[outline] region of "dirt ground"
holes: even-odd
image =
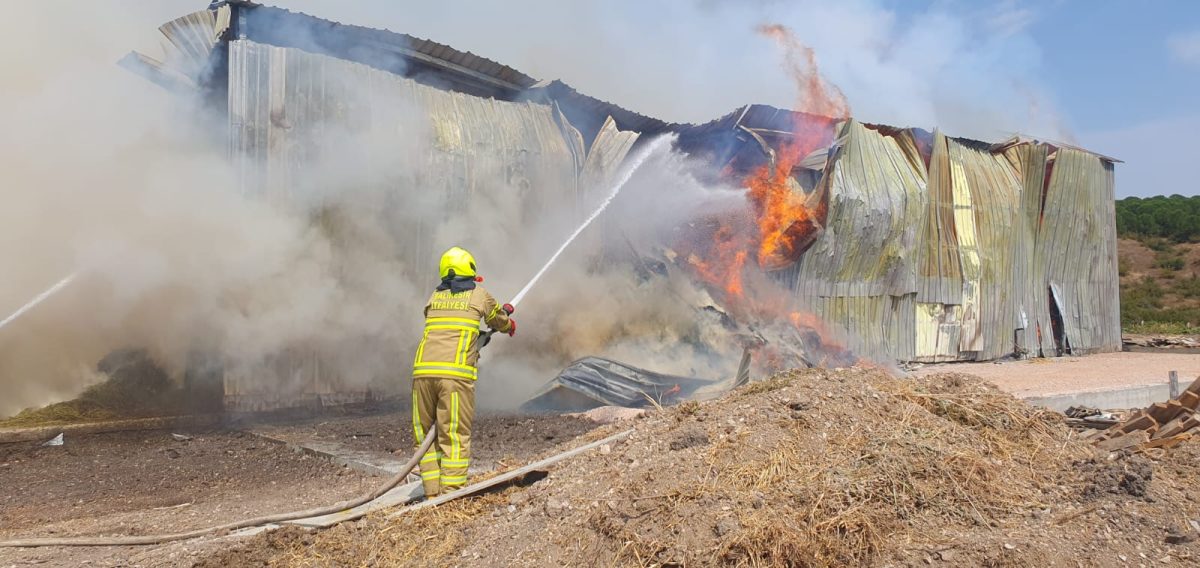
[[[1190,521],[1200,521],[1195,485],[1200,476],[1200,444],[1188,443],[1156,460],[1139,454],[1098,452],[1062,423],[1061,415],[1035,409],[974,378],[952,373],[902,382],[872,371],[810,371],[789,373],[744,388],[719,401],[685,404],[586,434],[587,440],[632,427],[632,437],[560,464],[545,480],[391,519],[378,516],[315,533],[291,531],[259,536],[202,560],[203,567],[235,563],[278,566],[552,566],[573,565],[710,566],[1195,566],[1200,560],[1199,531]]]
[[[509,487],[393,519],[381,513],[315,533],[292,528],[237,539],[225,536],[147,548],[0,550],[0,565],[183,566],[551,566],[574,565],[710,566],[1200,566],[1200,499],[1194,485],[1200,477],[1200,442],[1190,442],[1162,455],[1097,452],[1055,414],[1031,407],[979,379],[953,372],[900,381],[871,370],[795,371],[749,385],[718,401],[684,404],[603,427],[582,418],[555,416],[484,416],[477,422],[477,462],[509,468],[630,428],[634,433],[627,439],[561,463],[533,485]],[[28,444],[0,446],[0,485],[18,488],[1,495],[0,537],[89,534],[141,534],[198,527],[258,514],[330,503],[362,493],[380,481],[256,437],[232,432],[205,432],[184,443],[158,431],[78,437],[59,449]],[[407,413],[393,410],[263,425],[288,436],[338,442],[362,451],[406,451],[411,442]],[[1077,364],[1067,361],[998,365],[1025,375],[1027,369],[1060,368],[1041,380],[1052,381]]]
[[[268,512],[281,512],[336,502],[367,491],[377,480],[239,432],[191,432],[192,440],[180,441],[162,431],[103,434],[69,437],[61,447],[42,447],[39,443],[0,444],[0,509],[0,539],[33,536],[93,535],[134,535],[202,528]],[[110,550],[26,551],[0,549],[0,565],[45,561],[66,564],[76,560],[91,559],[94,565],[116,565],[140,551],[115,552]]]
[[[1126,268],[1125,274],[1121,278],[1122,284],[1128,284],[1147,277],[1157,280],[1160,284],[1169,289],[1173,277],[1187,277],[1195,275],[1200,271],[1200,243],[1184,243],[1171,245],[1184,261],[1184,268],[1174,273],[1155,266],[1159,254],[1140,241],[1122,238],[1118,240],[1118,253],[1122,262]]]
[[[270,513],[291,511],[333,503],[366,493],[385,479],[364,474],[240,431],[185,432],[193,438],[184,442],[163,431],[68,436],[64,447],[43,447],[38,443],[0,444],[0,540],[21,537],[84,535],[133,535],[185,531]],[[474,445],[482,469],[523,461],[595,428],[598,424],[584,419],[559,416],[487,416],[479,417]],[[25,550],[0,548],[0,566],[188,566],[233,544],[229,537],[147,547],[51,549]],[[293,423],[273,423],[270,428],[300,438],[334,440],[359,449],[382,451],[402,450],[397,459],[407,459],[411,451],[411,422],[407,412],[390,411],[379,413],[354,413]]]
[[[484,471],[536,455],[565,441],[571,440],[597,427],[595,422],[582,418],[553,415],[518,415],[489,413],[476,416],[472,436],[472,469]],[[268,434],[274,438],[295,442],[303,440],[334,442],[354,450],[396,454],[399,460],[408,459],[413,445],[411,415],[408,409],[385,408],[366,413],[352,413],[344,415],[283,424],[242,424],[241,427]]]
[[[1179,371],[1180,380],[1186,384],[1200,376],[1200,355],[1159,350],[1155,352],[1125,352],[1098,354],[1080,357],[1064,357],[1002,362],[958,363],[927,365],[913,372],[914,376],[920,377],[947,372],[965,373],[977,376],[1018,397],[1042,396],[1088,390],[1101,390],[1167,383],[1169,370]]]

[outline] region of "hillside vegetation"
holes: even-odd
[[[1200,196],[1185,197],[1174,195],[1169,197],[1129,198],[1116,201],[1116,218],[1119,237],[1119,262],[1122,322],[1127,332],[1195,334],[1200,322]]]
[[[1200,242],[1200,195],[1188,197],[1173,195],[1146,198],[1130,197],[1116,201],[1115,211],[1118,234],[1124,238],[1145,239],[1164,239],[1175,243]]]

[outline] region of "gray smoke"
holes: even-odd
[[[1071,135],[1041,84],[1042,51],[1027,30],[1037,14],[1018,0],[991,3],[937,2],[901,10],[885,0],[822,1],[818,0],[711,0],[571,2],[524,0],[480,4],[408,3],[401,9],[387,0],[366,0],[334,6],[320,0],[280,0],[277,5],[357,25],[394,30],[437,41],[499,61],[540,79],[562,79],[585,93],[669,121],[706,122],[748,103],[765,103],[787,108],[794,106],[796,95],[790,77],[780,71],[780,59],[771,41],[754,33],[758,25],[774,23],[789,27],[803,43],[815,49],[823,73],[846,94],[857,118],[867,122],[942,129],[951,135],[994,140],[1016,131],[1062,140]]]
[[[98,377],[90,370],[110,349],[145,346],[177,376],[195,349],[222,353],[249,377],[273,355],[298,349],[319,352],[351,383],[405,384],[424,300],[435,282],[436,257],[415,267],[400,260],[408,226],[436,217],[431,247],[465,246],[477,253],[489,289],[500,299],[515,294],[581,218],[569,200],[547,204],[552,213],[530,220],[506,182],[503,162],[479,163],[478,197],[456,216],[444,217],[450,196],[422,189],[417,159],[430,145],[429,126],[420,111],[394,105],[404,135],[374,126],[342,126],[323,132],[329,149],[294,182],[287,206],[241,195],[228,157],[222,117],[207,116],[198,102],[174,96],[113,64],[128,50],[153,44],[157,25],[205,6],[189,0],[146,4],[128,1],[101,4],[46,1],[9,5],[0,30],[4,74],[0,206],[0,312],[6,315],[67,274],[81,271],[75,282],[0,332],[0,415],[72,396]],[[753,31],[763,21],[787,24],[816,49],[822,66],[849,97],[860,117],[881,122],[945,126],[954,133],[986,135],[998,128],[1048,128],[1046,106],[1029,111],[1036,92],[1019,70],[1038,55],[1021,51],[1008,60],[987,55],[1022,38],[1019,24],[987,31],[980,47],[969,19],[932,11],[919,22],[903,22],[874,2],[852,2],[833,7],[812,3],[616,3],[507,2],[454,10],[433,3],[405,6],[379,1],[332,4],[296,0],[282,5],[332,19],[423,36],[490,57],[541,78],[563,78],[583,91],[668,120],[705,121],[750,101],[790,106],[796,95],[772,45]],[[711,300],[679,273],[642,282],[631,278],[629,265],[596,263],[599,235],[592,234],[550,272],[516,316],[523,325],[516,341],[501,337],[485,354],[485,365],[498,380],[480,385],[491,405],[512,406],[573,358],[590,354],[608,355],[661,371],[721,378],[737,363],[680,340],[704,335],[694,311]],[[597,230],[608,241],[622,234],[634,242],[656,242],[658,231],[682,221],[696,204],[737,194],[734,189],[704,187],[679,156],[662,155],[636,174]],[[379,175],[390,176],[408,199],[401,208],[375,182]],[[390,171],[366,173],[367,152],[392,156]]]
[[[250,370],[273,354],[305,348],[326,354],[349,377],[376,377],[410,357],[395,352],[414,333],[395,314],[420,296],[393,255],[392,220],[365,215],[383,196],[358,189],[354,156],[332,154],[309,168],[292,207],[282,208],[241,195],[227,154],[223,117],[209,116],[197,101],[173,95],[118,67],[115,62],[164,21],[197,9],[195,1],[148,6],[133,2],[99,5],[56,2],[11,5],[2,35],[6,83],[2,97],[5,128],[0,133],[5,182],[0,190],[0,258],[6,268],[0,290],[0,310],[6,315],[68,273],[80,271],[75,281],[0,332],[0,415],[72,396],[97,378],[91,369],[110,350],[130,346],[146,348],[178,377],[192,351],[220,352]],[[410,155],[424,138],[419,134],[389,148],[398,156]],[[369,133],[345,132],[363,146]]]
[[[0,332],[0,415],[73,396],[96,379],[95,363],[114,348],[145,347],[178,378],[193,352],[221,353],[230,372],[250,381],[278,380],[264,369],[276,354],[315,352],[345,386],[403,390],[421,322],[420,309],[436,281],[436,257],[416,267],[400,261],[414,223],[432,223],[432,250],[459,244],[475,250],[492,291],[501,299],[517,291],[578,221],[567,188],[549,188],[544,193],[561,197],[546,216],[526,221],[528,204],[506,197],[519,194],[504,181],[505,162],[481,156],[471,171],[480,177],[474,198],[463,211],[453,208],[455,196],[428,190],[429,174],[417,165],[432,139],[427,117],[401,99],[385,106],[393,115],[366,125],[330,124],[321,130],[323,152],[287,188],[287,200],[243,196],[227,153],[223,117],[208,115],[200,102],[169,93],[116,66],[114,62],[162,22],[197,8],[189,2],[153,12],[50,2],[18,7],[10,21],[38,22],[42,25],[6,30],[4,54],[31,54],[6,62],[4,161],[6,182],[0,192],[0,257],[6,266],[0,308],[6,315],[68,273],[80,273],[72,283]],[[622,279],[587,266],[585,249],[565,256],[521,312],[527,323],[518,342],[496,341],[487,362],[508,360],[505,393],[529,392],[572,358],[598,351],[624,327],[660,325],[668,315],[622,315],[621,305],[641,293]],[[648,211],[631,208],[621,215],[632,226],[651,219]],[[664,179],[643,178],[645,171],[630,185],[662,189]],[[53,28],[64,35],[52,38],[35,30]],[[567,341],[549,341],[566,330]],[[520,403],[519,394],[499,404]]]

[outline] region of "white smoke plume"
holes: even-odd
[[[3,36],[6,80],[2,158],[6,182],[0,190],[0,258],[6,267],[0,289],[0,311],[7,315],[69,273],[79,273],[69,284],[0,331],[0,415],[73,396],[95,379],[95,362],[115,348],[145,347],[178,378],[193,352],[221,354],[229,365],[255,381],[256,366],[281,353],[313,349],[352,387],[379,379],[402,391],[420,325],[420,308],[436,280],[436,257],[420,267],[399,262],[412,222],[435,220],[434,249],[459,244],[475,250],[495,295],[514,294],[577,222],[576,211],[561,210],[530,223],[516,223],[527,204],[501,197],[515,192],[501,187],[505,163],[476,163],[474,171],[483,181],[466,211],[447,217],[449,196],[415,187],[421,174],[409,159],[424,152],[431,139],[426,117],[399,102],[390,108],[403,130],[345,125],[322,130],[324,153],[289,186],[286,204],[241,195],[228,154],[224,117],[208,114],[198,101],[173,95],[114,64],[130,48],[143,46],[160,23],[198,8],[190,1],[142,10],[133,5],[103,6],[48,2],[16,6]],[[619,304],[636,291],[587,270],[583,256],[568,254],[538,291],[550,300],[530,299],[520,316],[554,321],[562,306],[589,304],[553,325],[522,327],[522,342],[489,348],[488,362],[509,358],[505,405],[512,405],[569,359],[601,349],[622,325],[662,323],[663,318],[622,318]],[[392,196],[371,181],[390,174],[405,190],[403,207],[386,206]],[[368,153],[384,154],[392,171],[367,173]],[[576,332],[547,351],[552,338],[581,320]],[[633,226],[651,213],[633,208],[624,215]]]
[[[195,349],[220,352],[248,364],[281,350],[306,346],[330,355],[346,376],[406,380],[422,303],[434,282],[435,258],[426,266],[405,266],[395,250],[408,222],[444,207],[446,198],[427,191],[401,211],[377,207],[388,198],[361,182],[360,147],[393,154],[398,176],[408,168],[404,158],[420,151],[428,136],[378,137],[379,132],[345,131],[345,153],[325,155],[293,189],[292,207],[284,209],[239,194],[228,158],[222,117],[207,116],[196,101],[181,99],[114,65],[129,49],[144,49],[162,22],[205,7],[204,1],[78,3],[50,0],[9,6],[0,28],[5,89],[0,95],[0,162],[6,174],[0,189],[0,312],[6,315],[66,275],[80,270],[77,280],[0,332],[0,415],[72,396],[94,379],[94,362],[114,348],[144,346],[177,374]],[[875,2],[822,3],[634,2],[577,3],[522,0],[451,9],[442,4],[369,1],[336,4],[296,0],[278,4],[326,18],[425,37],[498,60],[540,78],[562,78],[582,91],[667,120],[705,122],[750,101],[791,107],[796,93],[773,45],[753,30],[765,22],[785,24],[816,51],[822,67],[865,121],[944,128],[955,134],[996,138],[998,129],[1044,132],[1057,126],[1051,106],[1037,102],[1036,50],[1022,33],[1020,12],[999,10],[990,19],[933,9],[907,22]],[[516,315],[524,325],[517,341],[499,339],[485,352],[485,364],[509,381],[482,385],[497,406],[514,405],[571,358],[603,353],[666,372],[720,378],[728,372],[724,361],[712,361],[704,349],[678,344],[706,296],[686,282],[662,279],[640,284],[591,264],[585,254],[567,254]],[[492,292],[501,299],[517,291],[579,220],[574,210],[519,227],[504,218],[521,215],[522,204],[493,197],[508,193],[484,189],[462,218],[444,223],[432,238],[438,247],[460,244],[476,251]],[[633,239],[674,223],[662,210],[684,215],[693,203],[715,191],[695,181],[677,156],[657,156],[636,175],[609,213]]]
[[[814,49],[825,77],[845,93],[857,118],[867,122],[942,129],[950,135],[996,140],[1017,131],[1062,140],[1072,137],[1041,80],[1043,52],[1027,29],[1038,15],[1021,0],[988,3],[931,2],[921,7],[876,0],[823,1],[819,0],[707,0],[572,2],[525,0],[480,4],[410,3],[399,9],[388,0],[366,0],[334,6],[320,0],[280,0],[277,5],[358,25],[400,31],[484,55],[540,79],[562,79],[582,92],[667,121],[705,122],[752,102],[789,108],[795,105],[795,90],[770,40],[754,33],[761,24],[780,24],[792,30],[800,41]]]
[[[351,216],[372,206],[371,196],[354,192],[353,161],[338,155],[310,168],[309,196],[286,211],[239,194],[227,152],[223,117],[208,116],[196,101],[178,97],[115,65],[117,60],[164,21],[200,8],[195,2],[89,4],[41,2],[10,6],[2,32],[5,82],[0,160],[5,174],[0,211],[0,310],[6,315],[64,276],[78,270],[77,279],[0,331],[0,415],[75,395],[95,377],[90,370],[111,349],[145,347],[177,376],[193,351],[216,351],[246,365],[287,348],[309,347],[332,353],[348,376],[371,376],[407,357],[378,347],[399,345],[413,333],[393,314],[419,296],[391,255],[394,240],[369,216],[349,226],[336,224],[337,215]],[[399,157],[412,148],[392,147]]]

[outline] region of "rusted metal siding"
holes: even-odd
[[[589,146],[584,164],[581,169],[576,214],[580,218],[586,218],[606,199],[611,189],[607,181],[614,177],[640,136],[637,132],[619,130],[615,120],[609,116]],[[581,236],[579,245],[605,254],[615,246],[624,251],[623,233],[619,230],[622,220],[610,215],[599,217],[597,229]],[[616,235],[623,235],[617,240]]]
[[[1037,245],[1040,226],[1042,222],[1042,206],[1045,184],[1046,164],[1049,148],[1042,144],[1024,143],[1008,148],[1004,154],[1022,178],[1021,213],[1011,229],[1021,237],[1014,241],[1013,259],[1031,259],[1016,265],[1013,275],[1013,293],[1017,299],[1017,314],[1020,331],[1019,349],[1026,355],[1054,354],[1054,345],[1050,330],[1050,310],[1046,276],[1047,258],[1045,252]]]
[[[945,138],[940,132],[935,132],[934,143],[926,176],[928,180],[925,198],[926,209],[921,224],[922,232],[917,244],[917,302],[958,305],[962,302],[963,286],[962,265],[959,257],[958,238],[955,231],[953,189],[950,174],[948,150]]]
[[[827,228],[794,268],[795,293],[809,309],[850,333],[856,348],[871,356],[910,361],[990,360],[1012,355],[1056,355],[1050,302],[1060,302],[1069,349],[1076,353],[1120,349],[1111,162],[1082,151],[1024,141],[998,148],[935,133],[927,168],[909,134],[884,134],[852,121],[845,126],[826,180],[831,191]],[[1044,181],[1048,161],[1055,163],[1049,182]]]
[[[915,251],[925,207],[925,176],[907,157],[902,145],[912,143],[909,139],[886,136],[855,121],[850,121],[843,127],[834,164],[824,183],[829,183],[829,210],[824,231],[796,265],[793,277],[796,293],[810,310],[845,329],[854,339],[854,347],[891,357],[908,358],[912,355],[911,339],[897,337],[887,322],[911,321],[913,303],[905,298],[916,292]]]
[[[352,152],[373,187],[400,195],[430,192],[464,198],[481,191],[503,188],[526,192],[536,205],[528,214],[534,217],[557,203],[574,200],[577,172],[575,156],[552,106],[505,102],[437,89],[367,66],[297,50],[240,40],[231,42],[229,100],[232,153],[244,190],[285,207],[305,197],[302,193],[309,184],[307,165],[348,153],[344,146],[352,139],[360,143]],[[431,254],[424,229],[413,233],[411,259]],[[432,139],[428,147],[417,147],[415,140]],[[501,172],[502,180],[484,175]],[[464,201],[446,198],[451,205]],[[554,188],[545,192],[533,188]]]
[[[910,166],[896,140],[869,129],[854,120],[845,125],[842,138],[844,142],[831,172],[829,211],[824,231],[797,265],[796,290],[803,297],[851,297],[893,295],[898,296],[912,292],[916,288],[912,254],[918,234],[910,220],[920,217],[923,207],[924,177]]]
[[[959,351],[962,357],[986,361],[1014,353],[1014,332],[1018,328],[1013,276],[1028,259],[1017,259],[1014,253],[1015,242],[1031,237],[1013,230],[1020,213],[1021,183],[1010,163],[1001,155],[993,154],[985,148],[970,147],[955,140],[948,140],[955,185],[962,184],[961,192],[970,196],[971,217],[958,224],[960,235],[974,232],[973,246],[959,248],[964,267],[972,263],[974,291],[964,295],[963,312],[963,333],[960,339]],[[969,223],[971,230],[963,230]]]

